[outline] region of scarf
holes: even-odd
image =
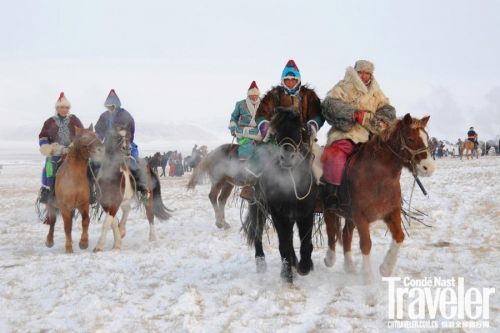
[[[248,109],[252,116],[251,123],[250,121],[249,126],[254,127],[256,126],[255,117],[256,112],[260,104],[261,99],[259,97],[258,100],[255,102],[253,102],[248,96],[246,99],[246,105]]]

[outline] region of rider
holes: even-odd
[[[78,117],[70,113],[71,104],[62,91],[55,105],[56,114],[45,121],[39,135],[39,139],[40,151],[42,155],[46,156],[46,160],[42,175],[42,185],[40,193],[40,202],[46,204],[53,194],[56,170],[62,155],[66,153],[75,136],[75,127],[84,128]]]
[[[96,135],[103,141],[105,141],[110,132],[116,127],[119,127],[127,130],[130,134],[131,154],[132,158],[129,161],[129,167],[136,183],[136,188],[143,196],[147,196],[148,192],[144,173],[139,166],[139,155],[138,146],[134,143],[135,125],[134,119],[128,111],[121,107],[121,103],[114,89],[112,89],[105,101],[104,105],[108,110],[102,113],[95,127]]]
[[[324,117],[331,126],[326,147],[322,155],[323,168],[325,208],[335,209],[339,203],[337,192],[342,180],[345,163],[353,151],[354,145],[368,141],[371,134],[377,133],[386,128],[396,117],[395,109],[389,104],[389,100],[383,93],[374,77],[374,65],[366,60],[358,60],[353,67],[349,66],[346,70],[344,79],[338,82],[328,93],[322,105]]]
[[[324,123],[324,119],[321,113],[321,105],[320,100],[314,90],[301,84],[301,74],[294,60],[289,60],[282,72],[280,85],[272,88],[262,99],[255,115],[255,120],[264,143],[268,141],[268,136],[269,123],[277,107],[296,107],[300,113],[300,117],[314,137],[319,129]],[[260,175],[262,168],[261,162],[255,149],[250,157],[246,168],[248,180],[253,183]],[[241,196],[246,199],[252,198],[253,194],[253,188],[249,186],[243,188]]]
[[[467,139],[472,142],[474,143],[474,148],[477,149],[478,141],[477,142],[478,136],[479,135],[475,132],[474,127],[470,127],[469,131],[467,133]]]
[[[260,103],[260,91],[255,81],[253,81],[250,86],[247,92],[247,98],[236,103],[235,108],[231,115],[231,119],[229,125],[229,129],[232,136],[236,138],[239,145],[238,150],[238,158],[241,160],[247,160],[252,153],[254,145],[256,141],[261,141],[261,137],[255,120],[255,115]]]

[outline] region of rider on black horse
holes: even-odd
[[[62,91],[55,105],[56,114],[45,121],[39,135],[39,139],[40,151],[42,155],[46,156],[46,161],[42,173],[42,186],[40,192],[40,203],[47,204],[53,195],[56,171],[62,156],[67,153],[69,147],[75,136],[75,128],[84,128],[78,117],[70,113],[71,104]]]
[[[280,85],[274,87],[263,96],[255,115],[255,121],[261,137],[263,141],[252,153],[248,161],[246,170],[247,174],[247,179],[249,183],[254,183],[260,175],[264,161],[261,160],[259,152],[269,149],[269,144],[272,144],[268,136],[269,122],[275,113],[277,108],[282,107],[286,108],[290,107],[294,107],[298,110],[301,120],[314,135],[324,123],[324,119],[321,113],[321,105],[320,100],[314,90],[301,84],[301,73],[293,60],[289,60],[282,72]],[[253,196],[253,188],[249,186],[243,188],[241,195],[244,199],[251,199]]]
[[[121,102],[113,88],[109,94],[104,104],[107,109],[108,110],[102,113],[95,127],[96,134],[102,141],[106,140],[109,134],[116,127],[118,127],[126,130],[130,133],[131,157],[128,161],[130,170],[136,182],[136,188],[144,198],[148,193],[146,178],[143,171],[139,165],[139,155],[138,146],[134,143],[135,125],[134,119],[128,111],[121,107]]]

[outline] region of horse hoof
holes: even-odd
[[[392,273],[393,269],[392,269],[387,266],[383,264],[382,263],[379,267],[379,271],[381,276],[386,277],[388,277],[392,275]]]
[[[88,242],[79,242],[79,248],[83,250],[87,249],[88,247]]]
[[[307,275],[312,271],[314,266],[312,260],[308,260],[308,261],[301,260],[298,265],[297,268],[298,275],[299,274],[303,276]]]
[[[255,258],[256,264],[256,272],[259,274],[265,273],[267,270],[267,264],[265,260],[265,257],[257,257]]]
[[[70,248],[67,247],[65,250],[65,253],[69,254],[73,253],[73,248],[72,247]]]
[[[112,250],[119,251],[121,250],[121,245],[117,246],[118,245],[114,245],[112,249]]]
[[[98,247],[95,247],[93,251],[95,253],[104,251],[103,250],[103,249]]]
[[[231,228],[230,224],[226,223],[228,222],[223,222],[223,229],[226,230],[230,229]]]
[[[324,262],[327,267],[332,267],[335,263],[336,259],[335,254],[335,252],[331,250],[328,250],[325,256],[324,261]]]
[[[348,274],[356,274],[357,272],[357,271],[353,263],[348,263],[344,262],[344,271]]]
[[[282,266],[280,276],[283,282],[287,283],[288,284],[293,284],[293,275],[292,270],[290,265],[289,265],[286,261],[282,263]]]
[[[54,243],[54,241],[45,240],[47,241],[45,243],[46,247],[51,248],[53,247]]]

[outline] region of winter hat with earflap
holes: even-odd
[[[354,68],[357,72],[365,72],[369,73],[373,75],[374,71],[374,64],[369,61],[365,60],[359,60],[357,61],[356,62]]]
[[[61,92],[58,99],[57,100],[55,104],[55,107],[56,109],[60,107],[66,107],[71,108],[71,105],[69,101],[65,96],[64,92]]]
[[[107,98],[104,104],[105,107],[114,106],[116,110],[120,109],[121,105],[120,99],[118,97],[114,89],[111,89]]]
[[[301,77],[300,72],[297,66],[294,61],[295,60],[290,59],[283,70],[281,77],[281,81],[282,85],[285,90],[289,95],[294,96],[299,92],[301,84]],[[284,83],[285,78],[286,79],[295,79],[299,81],[297,83],[293,88],[289,89]]]
[[[252,81],[252,82],[247,92],[247,96],[250,96],[255,95],[260,96],[260,91],[255,81]]]

